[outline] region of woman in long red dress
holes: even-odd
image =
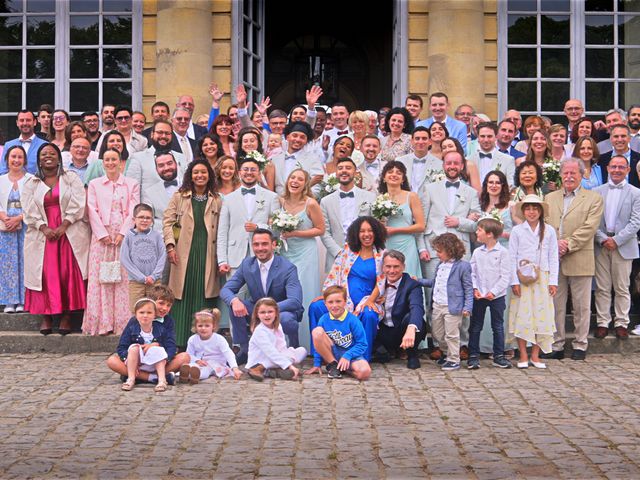
[[[90,236],[90,229],[84,218],[86,196],[83,184],[78,175],[63,171],[60,151],[55,144],[43,144],[37,152],[37,173],[24,186],[24,221],[27,226],[25,237],[25,309],[31,313],[44,315],[39,331],[45,335],[52,333],[53,316],[61,316],[58,332],[63,336],[71,332],[71,312],[85,309],[86,300],[85,284]]]

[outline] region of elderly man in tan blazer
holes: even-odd
[[[565,331],[565,320],[567,297],[570,288],[572,294],[573,316],[576,337],[572,343],[573,351],[571,358],[575,360],[585,360],[588,343],[587,339],[590,321],[590,305],[592,280],[595,273],[594,238],[604,211],[603,198],[597,193],[581,188],[580,184],[584,171],[584,165],[580,159],[567,158],[561,162],[561,175],[563,188],[545,196],[550,210],[548,221],[557,231],[560,260],[559,282],[557,294],[554,299],[556,331],[553,351],[543,358],[564,359]]]

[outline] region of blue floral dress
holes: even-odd
[[[0,231],[0,274],[3,281],[0,284],[0,304],[5,305],[25,304],[24,270],[24,243],[25,227],[13,232]],[[20,191],[12,189],[9,194],[6,208],[6,212],[9,217],[13,217],[22,214],[22,210],[20,202]]]

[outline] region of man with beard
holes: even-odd
[[[141,202],[153,206],[154,218],[153,228],[158,231],[162,232],[164,212],[172,195],[178,190],[182,179],[178,175],[178,165],[173,153],[168,151],[157,150],[155,153],[155,170],[160,180],[151,186],[141,191]]]
[[[101,132],[104,133],[116,129],[115,122],[115,110],[116,106],[112,104],[104,104],[101,111],[101,115],[102,125]]]
[[[87,136],[92,146],[92,150],[96,150],[95,146],[96,146],[101,134],[99,127],[99,116],[96,112],[88,111],[81,114],[80,119],[83,123],[87,131]]]
[[[640,104],[634,104],[629,108],[627,116],[628,120],[628,124],[630,128],[631,132],[631,139],[630,146],[632,150],[636,151],[640,151]]]
[[[143,151],[135,153],[130,160],[126,175],[134,179],[140,184],[141,192],[141,202],[156,206],[154,200],[148,196],[151,187],[163,179],[157,170],[156,160],[156,152],[163,152],[170,153],[176,164],[176,173],[181,179],[181,173],[185,171],[187,166],[183,154],[170,150],[171,139],[173,131],[170,121],[159,120],[154,123],[151,135],[151,146]],[[159,226],[157,221],[153,228],[160,228],[162,223],[160,219]],[[167,180],[175,180],[176,176]]]
[[[286,149],[283,153],[274,156],[271,160],[275,168],[275,173],[276,177],[275,182],[276,193],[280,195],[284,194],[286,181],[290,173],[297,168],[302,168],[308,173],[311,179],[311,186],[321,182],[324,172],[321,158],[304,149],[312,133],[311,127],[306,122],[300,121],[295,121],[286,126],[284,132],[287,140]]]
[[[340,184],[337,190],[323,198],[320,203],[326,227],[325,232],[322,236],[322,241],[327,250],[325,268],[329,272],[337,255],[342,249],[345,243],[347,229],[357,217],[370,214],[370,209],[376,198],[376,194],[359,188],[355,186],[355,178],[357,167],[350,157],[338,159],[336,169],[336,175]]]
[[[28,173],[35,174],[37,169],[37,152],[40,146],[47,142],[35,135],[35,128],[37,120],[34,114],[29,110],[20,110],[17,115],[16,124],[20,133],[19,137],[5,143],[0,166],[0,174],[5,174],[8,170],[6,158],[6,153],[12,147],[16,145],[22,146],[25,150],[27,154],[27,161],[25,167]]]
[[[381,143],[379,138],[373,134],[368,134],[361,140],[361,150],[364,156],[364,162],[358,168],[362,178],[362,183],[361,187],[366,190],[377,194],[380,175],[385,164],[379,157],[381,149]]]

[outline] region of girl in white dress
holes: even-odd
[[[544,216],[548,211],[548,206],[536,195],[530,194],[516,205],[516,211],[521,214],[525,221],[513,228],[509,242],[509,251],[512,261],[512,294],[509,312],[509,336],[517,339],[520,357],[517,363],[517,368],[527,368],[529,363],[526,346],[528,341],[533,344],[531,351],[531,364],[537,368],[546,368],[545,364],[541,362],[539,356],[540,350],[546,353],[551,351],[555,329],[555,320],[553,298],[557,291],[559,266],[557,237],[554,228],[544,222]],[[518,271],[523,260],[533,262],[538,269],[535,281],[524,284],[518,276]],[[528,275],[531,279],[534,275]]]
[[[252,334],[249,344],[248,359],[246,365],[250,367],[247,373],[255,380],[262,381],[265,375],[275,378],[292,379],[299,377],[301,371],[293,364],[299,364],[307,357],[307,350],[303,347],[287,347],[285,336],[280,324],[279,309],[276,301],[268,296],[259,300],[254,307],[250,327]]]
[[[221,317],[221,311],[215,308],[210,310],[202,310],[194,314],[192,330],[196,333],[188,339],[186,351],[190,357],[190,363],[181,366],[179,379],[180,383],[188,383],[195,384],[213,375],[219,378],[233,376],[236,380],[240,379],[242,373],[239,369],[234,355],[224,337],[214,332],[218,330]]]

